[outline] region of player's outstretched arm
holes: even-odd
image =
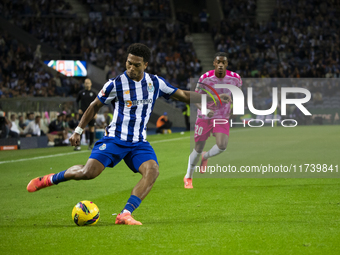
[[[170,97],[176,100],[184,102],[189,104],[192,103],[201,103],[201,94],[191,91],[186,91],[179,89]],[[229,95],[225,94],[221,94],[220,97],[222,102],[227,103],[231,102],[231,98]],[[207,101],[212,101],[213,99],[209,97],[208,96]],[[217,96],[215,94],[215,100],[218,100]]]
[[[193,103],[201,103],[201,96],[199,93],[191,91],[185,91],[180,89],[176,89],[178,90],[170,97],[176,100],[184,102],[188,104]]]
[[[72,146],[76,146],[80,145],[80,134],[83,133],[78,131],[81,130],[81,132],[94,117],[102,106],[104,105],[97,97],[89,106],[83,115],[75,131],[69,139]]]

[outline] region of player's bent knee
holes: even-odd
[[[227,146],[228,145],[220,144],[222,145],[217,145],[219,149],[223,151],[226,150]]]
[[[142,174],[144,178],[147,178],[153,181],[154,182],[157,178],[159,175],[159,167],[157,163],[155,162],[153,163],[151,163],[144,166],[140,169],[140,173]]]
[[[139,173],[144,177],[142,178],[149,180],[147,181],[154,183],[157,178],[159,174],[159,167],[155,160],[149,160],[151,161],[147,161],[142,164],[139,169]]]
[[[218,142],[216,143],[218,148],[223,151],[226,150],[227,146],[227,143],[225,142]]]
[[[203,152],[205,144],[205,141],[201,142],[197,142],[195,145],[195,151],[199,154],[201,154]]]
[[[203,148],[201,149],[202,148],[196,149],[195,147],[195,151],[199,154],[201,154],[203,152]]]
[[[203,152],[204,146],[195,146],[195,151],[199,154],[201,154]]]
[[[158,165],[154,165],[156,166],[153,168],[153,174],[155,179],[157,179],[157,178],[159,175],[159,169]]]
[[[159,175],[159,168],[157,164],[154,164],[150,166],[148,170],[148,175],[153,177],[156,180]]]

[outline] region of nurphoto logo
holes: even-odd
[[[308,116],[313,115],[302,105],[307,102],[311,99],[311,95],[310,91],[304,88],[290,87],[281,88],[281,115],[287,115],[287,105],[290,104],[295,105],[304,115]],[[272,105],[270,109],[264,110],[259,110],[254,108],[253,101],[253,92],[252,87],[247,87],[247,105],[250,112],[256,115],[271,115],[276,111],[278,103],[278,89],[275,87],[272,88]],[[233,97],[233,115],[244,115],[244,95],[241,89],[233,85],[229,84],[216,84],[214,88],[222,88],[229,89]],[[201,95],[201,113],[207,117],[207,94],[213,99],[216,105],[217,105],[216,101],[211,93],[204,89],[199,88],[208,93]],[[286,119],[281,121],[281,125],[285,127],[294,127],[298,124],[296,120],[292,119]],[[251,120],[247,122],[249,127],[262,127],[265,123],[261,120],[256,120]],[[291,99],[286,96],[290,93],[301,93],[306,96],[303,98],[297,98]],[[214,119],[214,126],[220,124],[226,124],[227,119]],[[221,104],[220,98],[215,89],[211,89],[210,86],[208,87],[215,93]],[[278,119],[269,119],[269,121],[272,121],[272,128],[275,122],[280,120]],[[256,121],[257,122],[261,122],[261,125],[251,125],[251,123]],[[242,124],[245,128],[246,122],[244,121],[240,123],[233,122],[235,124]],[[296,123],[293,125],[285,125],[285,122],[290,122]],[[232,127],[232,119],[230,123]]]

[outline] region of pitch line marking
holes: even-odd
[[[64,153],[49,155],[36,157],[30,158],[19,159],[15,160],[1,161],[0,160],[0,164],[9,163],[14,163],[18,162],[34,160],[39,159],[43,159],[53,157],[63,156],[73,154],[88,152],[89,151],[81,151],[77,152],[74,152]]]
[[[51,155],[41,156],[31,158],[27,158],[21,159],[4,161],[0,161],[0,164],[13,163],[21,162],[25,161],[29,161],[33,160],[49,158],[54,157],[70,155],[75,154],[87,152],[90,152],[87,150],[83,151],[82,151],[63,153],[55,154]],[[173,141],[186,139],[191,137],[189,136],[185,136],[187,137],[182,137],[170,139],[166,139],[157,141],[150,142],[150,144],[154,144],[164,142],[168,142]],[[242,131],[240,130],[236,130],[232,132]]]
[[[62,153],[50,155],[34,157],[32,158],[28,158],[13,160],[4,161],[0,161],[0,164],[11,163],[21,162],[25,161],[29,161],[33,160],[49,158],[54,157],[70,155],[75,154],[87,152],[91,152],[87,150],[84,151],[72,152],[66,153]],[[149,143],[151,144],[163,142],[173,141],[175,140],[179,140],[187,138],[190,138],[190,136],[186,136],[188,137],[183,137],[170,139],[162,140],[151,142]]]

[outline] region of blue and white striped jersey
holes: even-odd
[[[144,72],[144,76],[142,80],[138,82],[131,80],[125,72],[124,73],[106,82],[102,89],[97,96],[100,101],[104,104],[112,104],[114,108],[113,119],[109,126],[106,129],[106,135],[110,137],[115,137],[122,141],[135,143],[136,142],[145,141],[146,131],[146,127],[155,103],[156,99],[161,96],[168,98],[178,89],[172,86],[161,77]]]

